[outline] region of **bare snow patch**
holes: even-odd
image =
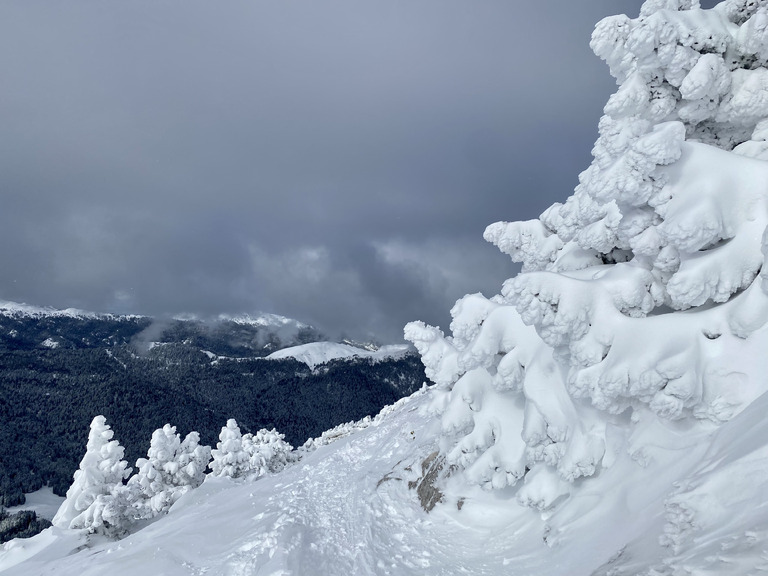
[[[51,520],[54,516],[63,502],[65,498],[54,494],[52,488],[46,486],[32,493],[25,494],[25,504],[12,507],[5,509],[8,513],[13,514],[25,510],[29,510],[33,511],[40,517]]]

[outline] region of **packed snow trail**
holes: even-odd
[[[415,434],[424,430],[426,422],[418,422],[417,405],[401,413],[390,425],[373,426],[362,433],[339,441],[328,450],[321,449],[276,482],[262,510],[257,516],[260,525],[265,524],[271,529],[258,534],[252,533],[247,542],[225,560],[226,570],[222,573],[249,576],[273,574],[351,574],[362,575],[411,574],[498,574],[500,565],[484,565],[484,537],[474,540],[460,525],[438,511],[428,516],[418,502],[415,491],[408,488],[408,467],[413,479],[418,478],[417,468],[424,456],[433,450],[433,437],[425,434],[423,443]],[[383,469],[381,464],[405,455],[410,464],[403,460],[390,470]],[[456,542],[469,544],[461,547],[467,558],[457,558]]]

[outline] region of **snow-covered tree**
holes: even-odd
[[[535,221],[492,224],[484,237],[522,266],[522,273],[505,283],[500,295],[488,299],[479,294],[463,297],[452,310],[451,336],[417,321],[406,326],[405,334],[419,349],[429,377],[437,384],[434,407],[442,420],[442,454],[467,482],[497,489],[525,481],[517,493],[520,503],[544,509],[571,490],[573,479],[595,475],[605,464],[607,428],[646,413],[665,419],[693,418],[726,421],[767,388],[764,382],[750,379],[748,370],[730,365],[731,352],[768,322],[768,88],[768,1],[726,0],[711,10],[701,10],[696,0],[647,0],[637,20],[618,15],[598,23],[590,47],[607,62],[620,87],[606,105],[590,165],[570,198],[549,208]]]
[[[248,433],[243,436],[234,418],[230,419],[220,433],[220,441],[212,452],[213,459],[209,465],[213,476],[225,476],[233,478],[250,477],[259,477],[265,474],[279,472],[288,464],[296,461],[297,457],[291,445],[284,440],[284,435],[279,433],[274,429],[270,430],[262,429],[255,434]]]
[[[192,430],[181,443],[177,458],[178,468],[175,478],[176,484],[180,486],[188,486],[191,488],[196,488],[200,486],[205,478],[205,471],[211,458],[211,447],[200,445],[200,438],[198,432]]]
[[[239,478],[245,476],[250,468],[250,455],[244,450],[242,434],[235,419],[229,419],[225,427],[221,430],[216,448],[211,451],[212,459],[209,465],[213,476],[224,476],[232,478]]]
[[[73,483],[69,489],[65,499],[53,520],[54,525],[62,528],[87,529],[93,532],[99,531],[112,535],[118,534],[125,529],[128,519],[127,511],[130,504],[128,494],[123,482],[130,474],[131,470],[123,459],[124,450],[117,440],[111,440],[114,434],[103,416],[97,416],[92,421],[85,454],[75,475]]]
[[[270,430],[262,429],[255,434],[247,434],[242,437],[243,448],[249,456],[249,475],[261,476],[268,473],[273,473],[282,471],[288,463],[294,461],[293,447],[284,440],[284,435],[279,433],[274,429]]]
[[[166,513],[170,508],[184,493],[200,485],[204,477],[204,469],[210,458],[210,447],[199,446],[199,435],[195,432],[190,433],[182,443],[175,427],[167,423],[162,429],[158,429],[153,433],[147,457],[137,460],[136,465],[138,472],[129,480],[129,486],[132,490],[134,508],[138,518],[150,518],[162,513]]]

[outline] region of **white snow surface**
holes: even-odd
[[[406,344],[396,345],[387,345],[373,351],[360,348],[346,344],[330,342],[315,342],[282,349],[267,356],[266,359],[278,359],[293,358],[304,363],[312,369],[333,360],[357,357],[379,360],[400,357],[411,351],[412,347]]]
[[[44,487],[34,492],[25,494],[25,503],[21,505],[10,507],[5,510],[10,514],[25,510],[33,511],[40,517],[51,520],[59,509],[65,498],[55,495],[50,487]]]
[[[761,396],[752,406],[721,427],[700,423],[695,428],[660,419],[649,411],[643,414],[632,439],[616,429],[614,462],[589,487],[574,494],[553,514],[519,506],[516,491],[484,491],[478,488],[462,493],[461,508],[448,480],[443,501],[427,514],[408,483],[419,478],[423,459],[435,450],[440,428],[428,410],[432,391],[425,389],[385,411],[364,428],[317,449],[283,472],[244,482],[209,477],[201,487],[182,496],[166,516],[119,541],[54,527],[29,540],[14,540],[0,548],[0,573],[5,575],[126,576],[139,573],[164,575],[335,576],[340,574],[383,575],[482,575],[701,574],[747,574],[766,566],[768,519],[762,509],[768,482],[768,423],[763,416],[768,408],[768,396]],[[647,452],[642,463],[626,450],[640,438]]]

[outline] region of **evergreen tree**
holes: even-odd
[[[238,478],[242,477],[249,471],[250,465],[250,456],[243,448],[242,435],[237,423],[234,419],[229,419],[225,427],[223,427],[219,436],[220,442],[217,443],[217,448],[212,451],[212,460],[210,466],[213,476],[224,476],[232,478]]]
[[[524,504],[545,508],[569,492],[572,480],[600,473],[606,451],[606,436],[612,416],[632,410],[634,418],[728,420],[764,389],[731,365],[728,349],[742,343],[768,322],[768,188],[768,5],[765,1],[727,0],[711,10],[701,10],[696,0],[647,0],[637,20],[618,15],[598,23],[590,47],[609,65],[620,86],[606,105],[590,167],[580,175],[574,194],[563,204],[555,204],[534,221],[492,224],[484,237],[522,265],[522,273],[505,283],[500,295],[488,299],[479,294],[463,297],[452,310],[451,336],[417,321],[406,326],[406,337],[419,348],[429,378],[437,384],[434,408],[441,416],[446,469],[460,470],[464,480],[490,488],[503,488],[526,478],[517,498]]]
[[[128,484],[132,491],[134,501],[133,506],[138,518],[150,518],[163,513],[167,513],[171,506],[186,492],[202,483],[203,471],[210,457],[210,448],[199,446],[199,435],[195,432],[190,433],[182,443],[174,425],[166,424],[162,429],[158,429],[153,433],[147,457],[137,460],[136,464],[138,471],[130,480]]]
[[[268,473],[273,473],[282,471],[288,463],[294,461],[291,445],[284,441],[284,435],[279,433],[274,429],[270,430],[262,429],[255,434],[247,434],[243,436],[242,441],[243,448],[249,456],[249,473],[258,477]]]
[[[151,439],[147,457],[138,459],[136,463],[137,472],[130,480],[128,485],[136,491],[136,500],[133,505],[139,518],[148,518],[167,511],[175,500],[181,495],[174,490],[173,475],[178,467],[175,458],[180,447],[179,437],[175,428],[167,424],[161,429],[155,430]]]
[[[52,521],[53,525],[63,528],[81,529],[85,528],[92,532],[101,531],[110,534],[117,534],[125,528],[128,519],[127,512],[129,500],[123,481],[130,475],[131,470],[123,458],[124,450],[117,440],[112,440],[113,432],[103,416],[96,416],[92,421],[85,454],[74,476],[74,480],[64,501]]]
[[[177,471],[174,476],[174,481],[177,486],[187,486],[190,488],[196,488],[200,486],[204,480],[205,476],[205,470],[211,459],[211,447],[199,445],[200,437],[198,432],[194,431],[188,434],[182,442],[180,446],[177,459],[178,467]]]

